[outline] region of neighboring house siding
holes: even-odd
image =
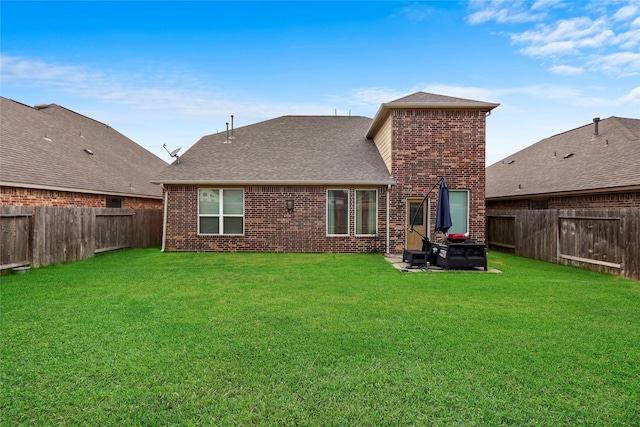
[[[549,198],[549,209],[555,209],[582,208],[611,208],[634,207],[640,207],[640,191],[636,192],[601,194],[559,197]]]
[[[379,132],[374,139],[375,144],[389,171],[391,172],[392,168],[392,131],[391,133],[392,125],[392,121],[390,116],[382,126]]]
[[[406,239],[405,200],[410,197],[424,197],[429,190],[437,181],[439,177],[444,177],[450,190],[469,190],[469,236],[479,242],[485,242],[485,126],[486,116],[484,112],[475,110],[394,110],[392,114],[393,175],[398,183],[392,190],[391,201],[392,240],[390,252],[401,253]],[[437,187],[430,196],[431,208],[430,241],[442,241],[444,236],[439,232],[437,236],[433,231],[437,201]]]
[[[0,189],[0,203],[5,206],[47,206],[70,207],[88,207],[103,208],[107,206],[107,198],[113,197],[122,199],[122,208],[143,209],[162,209],[162,199],[151,199],[135,197],[112,196],[74,192],[23,188],[2,186]]]
[[[548,209],[568,209],[591,208],[617,208],[640,207],[640,191],[634,192],[606,193],[584,195],[568,196],[561,196],[537,197],[533,200],[548,200]],[[531,199],[503,200],[487,200],[487,209],[531,209],[531,203]]]
[[[244,186],[244,236],[224,235],[198,235],[198,187],[189,185],[166,185],[168,192],[168,219],[165,251],[245,251],[288,252],[322,252],[351,253],[372,251],[381,252],[385,251],[386,199],[386,187],[374,188],[378,190],[378,236],[355,236],[353,220],[356,188],[371,189],[371,187],[283,186]],[[348,188],[350,192],[350,231],[348,236],[327,236],[326,217],[327,188]],[[286,210],[287,199],[294,199],[295,207],[293,211]]]

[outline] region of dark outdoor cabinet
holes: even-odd
[[[449,243],[448,245],[439,245],[436,262],[437,266],[447,269],[470,269],[478,267],[482,267],[485,271],[487,270],[486,247],[484,244],[472,243]]]

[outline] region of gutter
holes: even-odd
[[[640,185],[627,185],[629,186],[624,186],[604,188],[600,188],[576,190],[568,190],[552,192],[515,194],[492,196],[486,196],[484,200],[488,201],[517,200],[536,198],[545,198],[570,196],[593,195],[618,193],[633,192],[640,190]]]
[[[382,181],[337,181],[311,180],[307,181],[293,180],[289,181],[277,180],[252,180],[254,181],[236,180],[221,181],[211,180],[182,180],[150,181],[154,184],[167,185],[208,185],[231,186],[250,186],[289,185],[294,185],[298,186],[302,185],[319,186],[342,186],[346,185],[353,186],[384,186],[395,185],[396,181],[391,178],[387,180]]]

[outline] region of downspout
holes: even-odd
[[[391,184],[388,184],[388,186],[386,194],[386,250],[385,254],[389,254],[390,246],[390,211],[389,213],[390,207],[390,198]]]
[[[164,194],[164,205],[163,220],[163,224],[162,243],[161,252],[165,252],[166,233],[167,225],[168,212],[167,214],[168,202],[168,192],[164,186],[164,184],[160,184]]]

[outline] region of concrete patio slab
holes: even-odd
[[[410,266],[409,263],[403,261],[402,256],[398,254],[385,254],[384,257],[387,261],[391,263],[393,267],[402,272],[448,272],[453,271],[475,273],[491,273],[498,274],[502,271],[488,267],[487,271],[481,268],[463,269],[447,270],[440,267],[431,265],[427,268],[424,266]]]

